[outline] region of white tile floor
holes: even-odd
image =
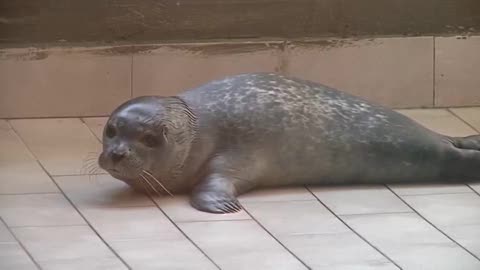
[[[100,137],[105,118],[71,119],[0,120],[0,243],[0,269],[233,269],[436,269],[480,269],[480,184],[359,186],[345,187],[303,187],[256,191],[240,197],[244,211],[230,215],[214,215],[197,211],[190,207],[186,196],[152,199],[134,192],[122,183],[104,174],[89,176],[100,172],[85,166],[85,159],[95,156],[100,150]],[[449,135],[462,136],[478,133],[480,129],[480,108],[409,110],[400,111],[431,128]]]

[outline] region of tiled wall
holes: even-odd
[[[262,71],[279,72],[320,82],[394,108],[461,106],[480,105],[480,36],[468,37],[417,37],[362,39],[358,40],[328,40],[314,41],[223,43],[166,45],[146,45],[82,48],[51,48],[47,49],[29,48],[0,50],[0,118],[84,116],[96,116],[107,115],[121,102],[135,96],[152,94],[169,95],[197,86],[210,80],[231,74]]]

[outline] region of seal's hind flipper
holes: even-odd
[[[455,147],[462,149],[475,150],[480,151],[480,135],[470,135],[472,136],[462,137],[453,137],[449,138]]]

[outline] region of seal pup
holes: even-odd
[[[236,75],[213,81],[175,96],[145,96],[132,99],[122,104],[111,114],[104,129],[103,140],[103,151],[99,157],[99,165],[115,178],[122,180],[138,190],[166,194],[191,192],[190,201],[192,206],[199,210],[214,213],[224,213],[235,212],[241,209],[237,196],[255,188],[292,185],[335,184],[374,184],[459,181],[476,180],[480,179],[480,136],[471,136],[463,138],[445,136],[432,131],[403,115],[392,110],[338,90],[317,83],[276,74],[256,73]]]

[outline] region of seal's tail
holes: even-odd
[[[475,150],[480,151],[480,135],[471,135],[473,136],[461,137],[451,137],[449,138],[455,147],[462,149],[471,150]]]

